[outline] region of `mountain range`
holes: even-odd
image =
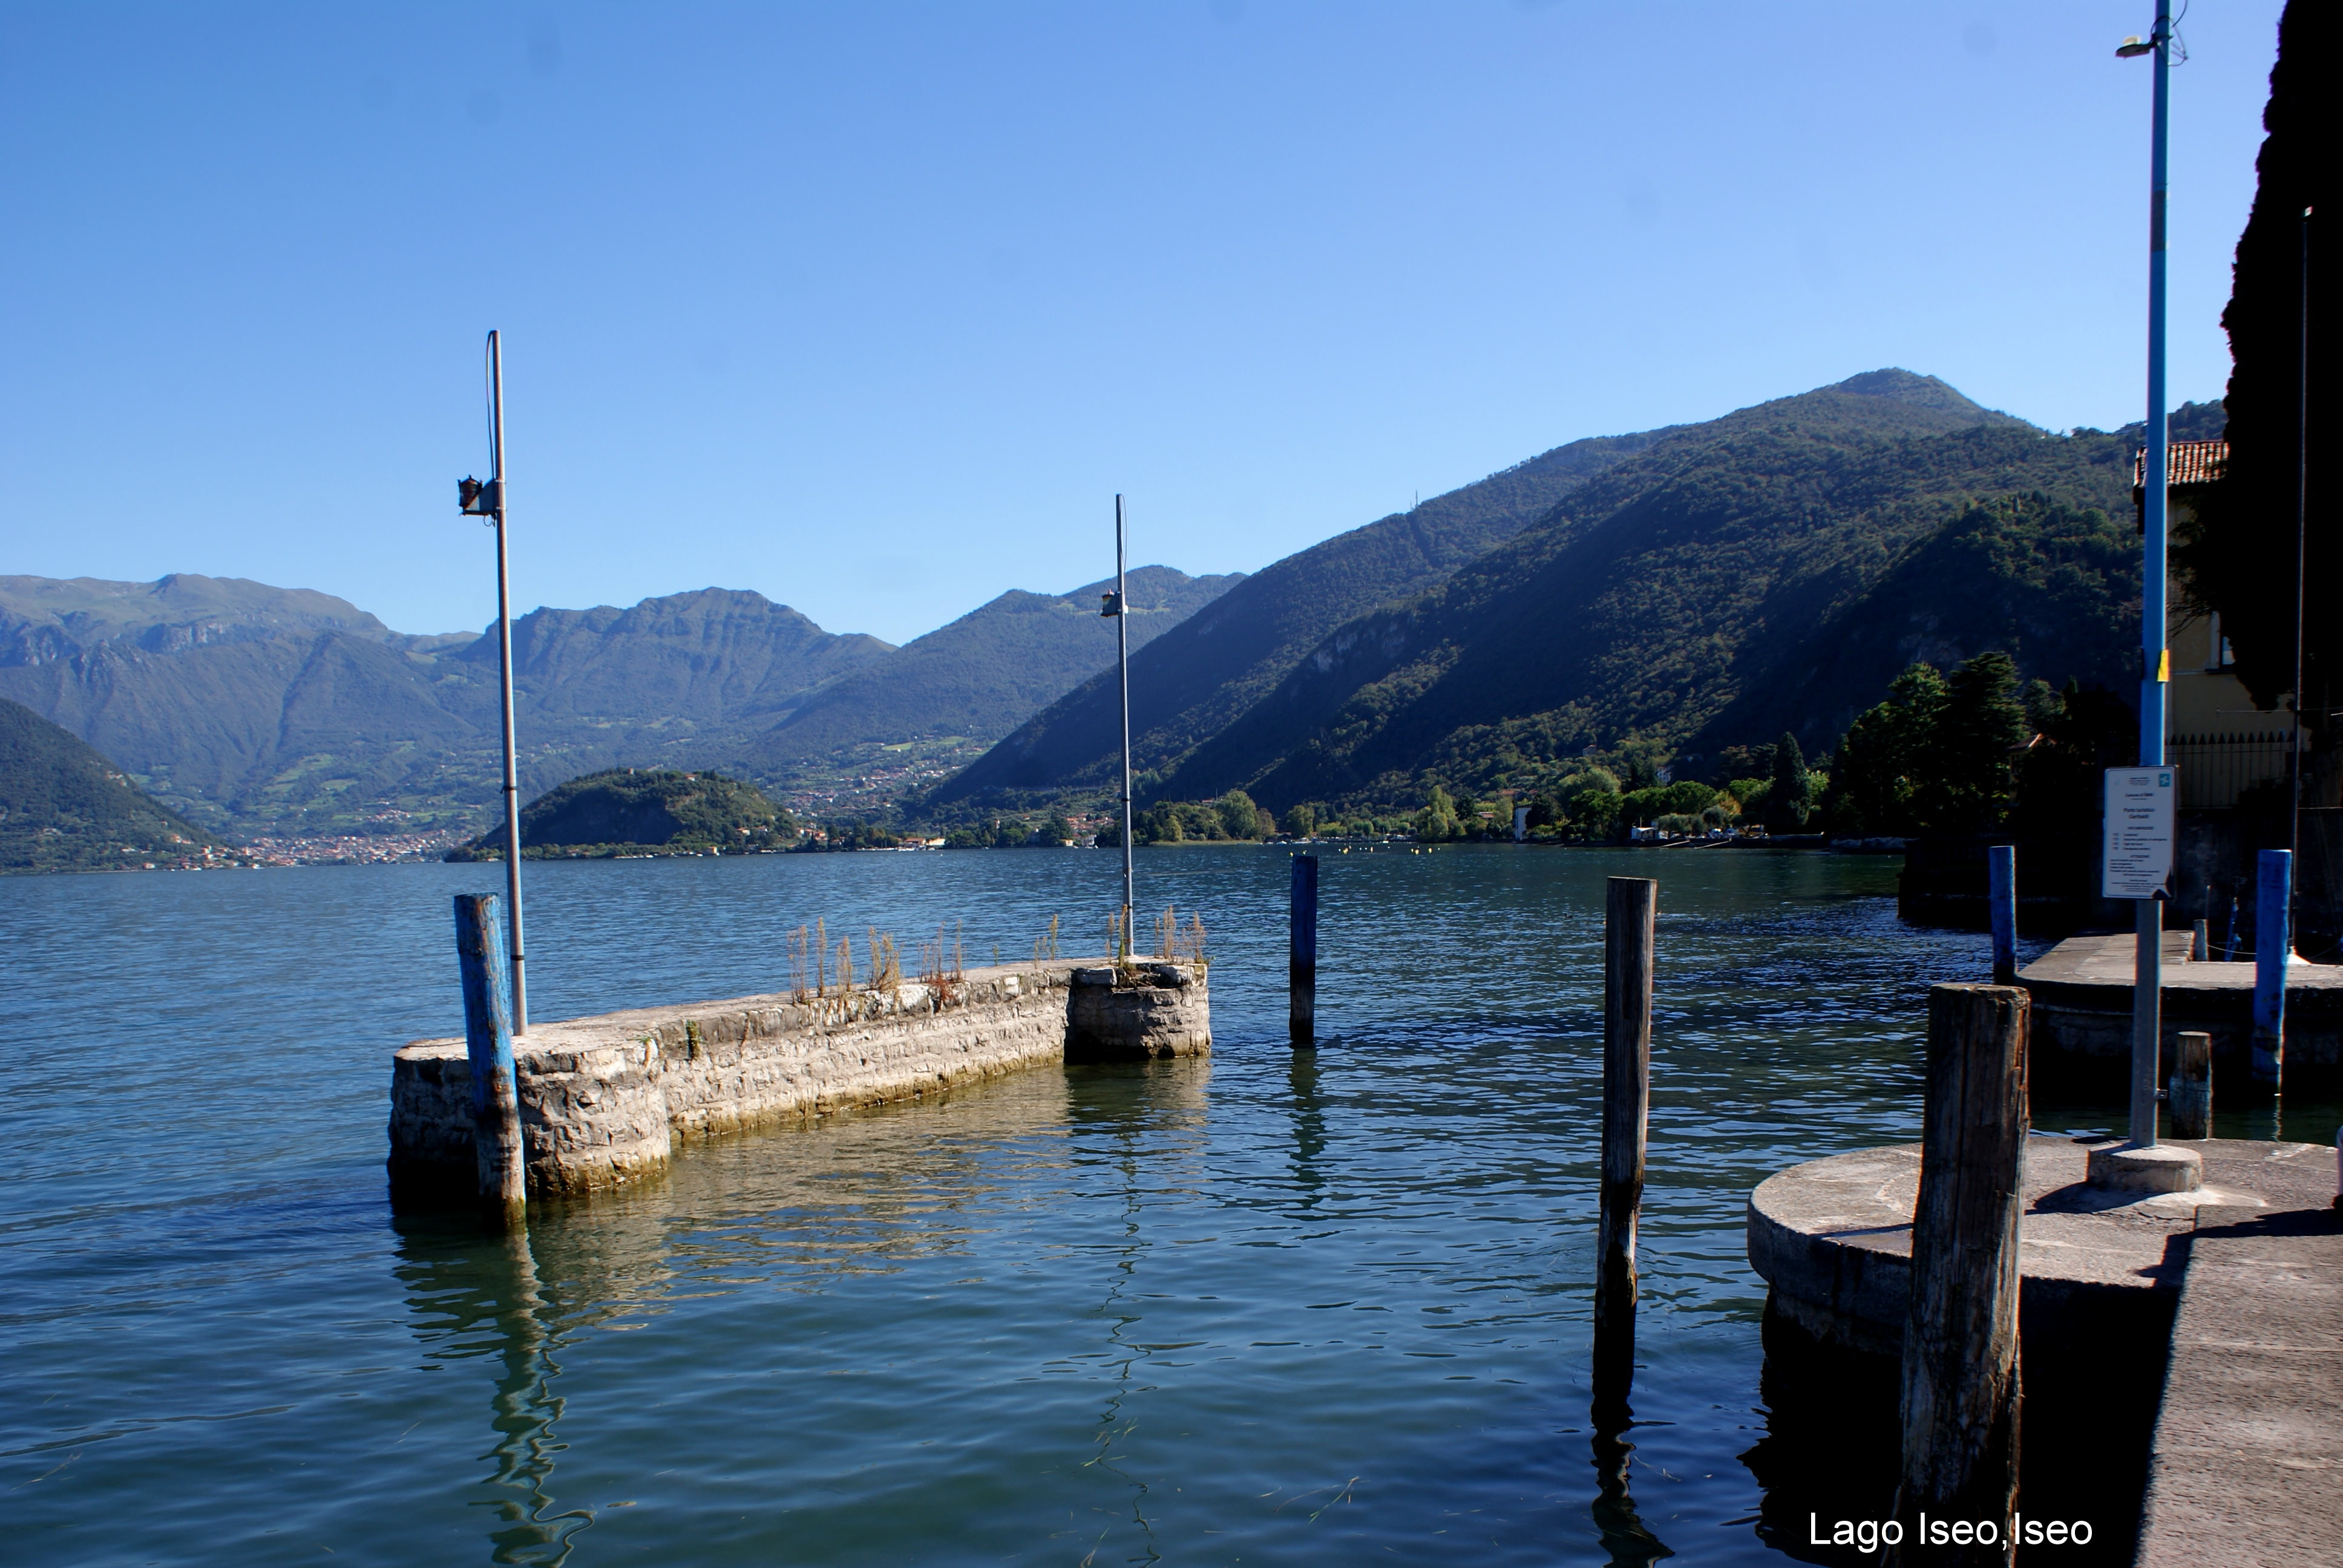
[[[2134,431],[2050,433],[1977,405],[1936,378],[1889,368],[1694,424],[1574,442],[1298,552],[1254,574],[1193,578],[1161,566],[1131,573],[1133,737],[1141,799],[1203,799],[1240,787],[1273,809],[1303,801],[1413,805],[1434,781],[1466,790],[1541,787],[1588,753],[1644,741],[1694,767],[1727,748],[1795,733],[1810,752],[1827,749],[1906,663],[2008,648],[2026,676],[2126,688],[2139,584],[2128,494]],[[513,626],[524,789],[613,768],[728,769],[767,788],[803,815],[906,809],[943,819],[1087,802],[1112,789],[1121,726],[1112,635],[1096,582],[1061,595],[1011,591],[903,647],[830,631],[753,591],[713,588],[617,608],[534,610]],[[494,639],[471,633],[407,637],[332,595],[182,574],[148,584],[0,578],[0,691],[75,733],[188,819],[242,831],[478,829],[495,803],[499,729]],[[2217,433],[2218,409],[2189,405],[2175,430]]]
[[[496,803],[501,741],[497,639],[478,633],[402,636],[347,601],[316,591],[180,573],[148,584],[0,577],[0,692],[92,744],[171,809],[225,832],[422,832],[473,829]],[[575,776],[618,766],[741,767],[777,792],[795,788],[823,763],[851,768],[857,753],[938,742],[980,750],[1113,657],[1112,622],[1100,619],[1096,585],[1060,596],[1011,592],[900,649],[871,636],[829,633],[800,613],[749,590],[713,588],[644,600],[629,608],[536,609],[513,623],[516,702],[523,789],[532,795]],[[1131,573],[1135,645],[1213,597],[1234,578],[1193,578],[1165,567]]]

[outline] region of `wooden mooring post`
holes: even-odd
[[[2012,986],[1937,985],[1930,992],[1922,1166],[1913,1230],[1910,1296],[1901,1362],[1901,1472],[1896,1514],[1905,1534],[1887,1559],[1893,1563],[2008,1563],[2014,1559],[2006,1533],[2016,1498],[2020,1400],[2018,1352],[2019,1251],[2024,1147],[2027,1133],[2027,991]],[[1996,1521],[1997,1540],[1958,1544],[1933,1540],[1920,1532],[1924,1514],[1933,1526],[1961,1521]]]
[[[462,981],[479,1191],[483,1210],[491,1221],[511,1230],[526,1224],[526,1175],[512,1039],[511,973],[495,895],[456,895],[454,901],[456,937]]]
[[[1594,1314],[1595,1386],[1599,1408],[1607,1397],[1624,1400],[1634,1360],[1637,1227],[1646,1158],[1654,985],[1656,883],[1654,879],[1614,877],[1606,884],[1604,1088],[1597,1277]]]
[[[1298,1046],[1314,1045],[1314,1011],[1317,958],[1317,920],[1319,861],[1315,855],[1296,855],[1292,859],[1289,980],[1290,985],[1289,1027],[1292,1043]]]
[[[2016,904],[2015,884],[2015,846],[1996,845],[1988,848],[1989,900],[1993,950],[1993,983],[2005,986],[2016,984]]]
[[[2173,1071],[2167,1082],[2167,1098],[2171,1136],[2176,1140],[2193,1141],[2209,1138],[2212,1099],[2211,1065],[2212,1040],[2208,1032],[2186,1031],[2177,1034]]]

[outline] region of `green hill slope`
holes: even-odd
[[[1966,508],[1912,548],[1878,584],[1799,638],[1756,678],[1741,680],[1739,694],[1684,744],[1688,767],[1726,745],[1756,743],[1790,731],[1809,754],[1835,747],[1856,716],[1880,701],[1888,681],[1916,660],[1944,669],[1994,648],[2013,654],[2022,676],[2062,685],[2068,678],[2127,695],[2135,679],[2140,569],[2138,538],[2127,508],[2117,514],[2060,503],[2037,494],[1983,502]]]
[[[751,785],[711,772],[616,769],[569,779],[528,803],[520,819],[524,859],[659,849],[674,851],[780,848],[795,841],[790,819]],[[455,861],[502,859],[503,831],[499,827],[447,854]]]
[[[139,792],[121,771],[93,748],[20,704],[0,699],[0,872],[136,869],[150,863],[174,866],[206,863],[221,847],[216,839]]]
[[[1088,677],[1114,663],[1115,623],[1101,617],[1101,596],[1113,587],[1109,578],[1058,596],[1014,590],[863,667],[824,685],[800,701],[788,718],[742,749],[741,764],[763,777],[784,776],[815,759],[835,761],[843,749],[946,738],[975,750],[987,747]],[[1165,566],[1145,566],[1128,572],[1129,634],[1134,651],[1210,604],[1241,580],[1242,573],[1195,578]]]
[[[1196,799],[1241,785],[1273,809],[1308,799],[1410,798],[1426,771],[1470,788],[1541,771],[1587,748],[1646,737],[1677,747],[1707,731],[1722,740],[1771,738],[1709,729],[1744,698],[1820,661],[1852,662],[1813,635],[1879,587],[1908,552],[1968,510],[1974,498],[2036,491],[2072,507],[2117,510],[2127,501],[2127,453],[2115,437],[2056,437],[1977,407],[1936,379],[1886,370],[1682,429],[1566,498],[1545,519],[1415,599],[1360,617],[1321,643],[1282,684],[1160,784],[1161,795]],[[1876,691],[1902,665],[1848,677]]]
[[[1667,434],[1663,431],[1577,441],[1283,558],[1244,580],[1150,645],[1131,667],[1135,754],[1141,770],[1167,772],[1275,686],[1322,638],[1355,615],[1393,598],[1422,591],[1543,516],[1565,494]],[[1060,699],[930,795],[933,805],[1000,793],[1105,785],[1120,763],[1120,697],[1110,674],[1101,673]]]

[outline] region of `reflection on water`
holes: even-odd
[[[454,1365],[491,1357],[498,1365],[488,1407],[491,1446],[480,1455],[492,1468],[478,1487],[476,1505],[490,1511],[488,1561],[498,1563],[558,1564],[567,1562],[574,1536],[592,1524],[590,1512],[558,1506],[551,1485],[560,1445],[553,1430],[564,1412],[554,1385],[561,1371],[529,1241],[526,1234],[481,1238],[468,1221],[435,1222],[401,1217],[396,1273],[407,1296],[417,1337],[426,1348],[426,1360]]]
[[[1286,1048],[1282,855],[1236,848],[1150,854],[1151,896],[1202,911],[1218,943],[1210,1062],[1035,1071],[911,1104],[689,1146],[658,1181],[537,1211],[520,1245],[387,1211],[382,1169],[386,1049],[456,1025],[446,898],[494,881],[493,866],[0,881],[16,961],[0,971],[0,1105],[13,1161],[0,1189],[0,1486],[19,1553],[35,1562],[742,1563],[1400,1562],[1484,1565],[1773,1560],[1798,1553],[1805,1503],[1862,1503],[1878,1452],[1853,1390],[1764,1357],[1761,1289],[1743,1258],[1745,1195],[1783,1163],[1916,1133],[1920,1004],[1927,981],[1983,972],[1984,939],[1896,926],[1891,864],[1790,855],[1481,852],[1324,859],[1317,1050]],[[1053,912],[1077,930],[1117,897],[1114,856],[1007,854],[548,864],[532,890],[534,990],[548,1016],[750,990],[803,919],[911,930],[967,915],[970,950],[1025,950]],[[1624,869],[1661,878],[1660,985],[1632,1382],[1597,1387],[1592,1333],[1603,878]]]

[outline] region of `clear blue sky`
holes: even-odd
[[[1111,494],[1130,493],[1137,558],[1198,572],[1246,569],[1574,437],[1700,418],[1889,364],[1941,376],[1981,401],[2051,427],[2117,425],[2142,412],[2148,65],[2112,53],[2153,17],[2147,0],[2049,5],[1335,3],[840,5],[9,6],[0,13],[0,572],[140,579],[189,570],[340,593],[407,631],[479,627],[494,609],[485,530],[454,516],[453,480],[485,467],[478,356],[488,327],[506,333],[518,605],[618,603],[712,584],[755,588],[840,629],[905,640],[1013,586],[1059,592],[1111,569]],[[2228,257],[2247,207],[2278,0],[2207,1],[2182,24],[2194,59],[2174,74],[2174,400],[2221,395]]]

